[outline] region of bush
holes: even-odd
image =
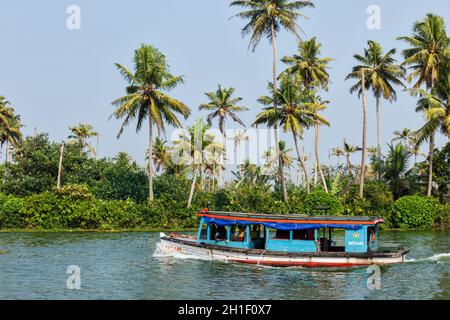
[[[304,206],[304,212],[308,214],[317,214],[338,215],[343,213],[343,207],[339,199],[334,195],[325,192],[321,190],[315,190],[305,197]]]
[[[72,184],[71,184],[63,186],[58,192],[57,190],[57,194],[64,197],[68,197],[74,200],[90,200],[94,197],[90,191],[89,187],[86,185]]]
[[[0,199],[0,228],[22,228],[25,226],[25,222],[24,222],[20,212],[24,204],[24,199],[20,198],[17,198],[13,196],[6,196],[2,195]]]
[[[442,209],[442,207],[436,199],[432,198],[414,195],[415,196],[405,196],[395,201],[392,210],[392,221],[394,226],[403,229],[429,229],[433,227],[435,221]]]
[[[385,221],[384,227],[390,227],[391,221],[391,209],[394,202],[392,193],[389,189],[388,186],[381,182],[372,180],[366,182],[364,190],[364,198],[360,198],[359,193],[359,185],[352,185],[343,198],[343,202],[345,206],[344,211],[346,215],[357,215],[378,216],[384,219]]]

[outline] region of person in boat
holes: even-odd
[[[245,226],[240,225],[239,227],[238,225],[238,233],[239,234],[235,235],[235,228],[232,229],[231,236],[231,241],[243,241],[245,237]]]

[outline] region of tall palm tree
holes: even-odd
[[[343,151],[345,155],[346,159],[346,163],[347,171],[348,176],[351,177],[351,169],[352,165],[350,161],[350,155],[356,152],[361,151],[361,148],[357,146],[354,146],[346,142],[345,138],[343,144],[343,145]]]
[[[0,126],[0,154],[3,147],[6,143],[5,162],[8,162],[13,155],[12,151],[17,152],[20,148],[21,144],[23,141],[23,134],[21,130],[23,126],[20,119],[20,115],[13,114],[15,109],[11,108],[11,114],[9,114],[7,118],[5,118],[6,122],[4,126]]]
[[[236,6],[244,8],[245,10],[235,15],[236,16],[249,21],[242,29],[242,35],[244,36],[251,33],[251,37],[249,45],[254,50],[263,37],[267,37],[271,42],[273,53],[273,96],[275,96],[277,91],[277,56],[276,37],[278,32],[283,28],[294,34],[299,38],[299,33],[300,29],[297,23],[297,17],[305,17],[298,10],[308,7],[314,7],[314,4],[310,1],[272,0],[239,0],[231,2],[230,6]],[[278,167],[283,196],[284,200],[287,201],[287,192],[281,160],[279,157],[278,162]],[[274,124],[274,130],[275,142],[277,154],[279,154],[278,146],[279,148],[278,125]],[[275,98],[272,102],[276,103]],[[275,103],[274,108],[277,108]]]
[[[304,87],[309,88],[313,86],[317,86],[323,89],[327,89],[330,81],[328,71],[328,65],[333,59],[328,57],[322,58],[320,56],[321,52],[320,51],[321,44],[317,42],[315,37],[307,41],[299,42],[298,47],[298,52],[292,56],[286,56],[281,59],[282,62],[288,65],[286,72],[290,74],[298,76]]]
[[[8,100],[3,96],[0,96],[0,155],[4,144],[6,144],[6,151],[5,162],[8,162],[10,153],[10,149],[11,147],[18,150],[23,139],[23,135],[20,129],[24,126],[21,123],[20,116],[15,114],[15,111]]]
[[[265,124],[269,127],[273,127],[278,124],[282,126],[285,132],[291,132],[294,140],[298,160],[303,168],[305,175],[307,190],[308,194],[310,191],[310,183],[308,170],[301,154],[298,140],[302,138],[304,129],[314,125],[316,119],[325,120],[319,116],[312,110],[306,107],[304,103],[308,97],[307,93],[299,89],[292,77],[284,77],[280,88],[274,96],[273,93],[274,87],[272,83],[269,83],[268,88],[272,95],[270,96],[263,96],[258,99],[258,102],[266,106],[263,111],[258,114],[253,125],[257,126],[261,124]],[[276,102],[273,101],[275,98]]]
[[[414,88],[419,89],[424,83],[430,94],[434,89],[436,81],[437,82],[441,69],[446,67],[443,63],[445,58],[450,56],[449,47],[450,43],[450,39],[447,35],[444,18],[430,13],[423,19],[414,23],[412,36],[405,36],[397,38],[407,43],[410,47],[402,51],[404,58],[403,65],[408,66],[411,72],[407,80],[412,81],[415,77],[418,81],[414,84]],[[429,174],[427,195],[431,197],[433,178],[433,158],[435,134],[429,131],[429,135],[428,139],[429,145]]]
[[[92,137],[97,137],[99,132],[94,131],[92,125],[79,123],[78,125],[69,128],[71,134],[67,137],[70,139],[69,142],[74,143],[78,143],[81,147],[80,153],[83,153],[84,149],[88,149],[88,151],[94,155],[96,155],[96,152],[94,148],[91,143],[87,140]]]
[[[251,138],[247,135],[246,135],[244,131],[239,129],[240,130],[235,130],[234,133],[233,137],[229,139],[232,139],[234,144],[234,151],[235,157],[238,161],[240,159],[239,154],[240,151],[239,148],[242,141],[249,141],[250,139]]]
[[[245,127],[245,125],[236,113],[246,111],[249,109],[247,107],[236,105],[243,100],[241,97],[232,98],[236,88],[222,88],[221,85],[218,85],[218,89],[214,92],[208,92],[204,94],[209,98],[209,102],[205,104],[201,104],[199,107],[199,110],[207,110],[212,111],[207,117],[207,121],[209,125],[213,125],[212,124],[213,119],[217,118],[219,123],[219,129],[222,135],[224,143],[224,151],[223,156],[226,157],[226,127],[225,122],[228,116],[235,122]],[[219,175],[222,177],[222,170]]]
[[[397,49],[392,49],[384,54],[381,45],[374,41],[368,41],[368,48],[364,49],[364,55],[355,54],[354,57],[360,64],[355,66],[350,74],[345,79],[358,79],[357,83],[350,88],[351,93],[358,91],[361,96],[362,79],[361,81],[361,70],[364,69],[365,73],[365,90],[371,89],[376,99],[376,118],[378,158],[381,159],[381,117],[380,110],[381,98],[391,101],[396,100],[396,92],[393,85],[400,86],[406,88],[402,81],[405,71],[401,66],[396,64],[396,60],[394,57]]]
[[[134,73],[124,66],[120,64],[115,64],[121,74],[129,84],[126,89],[126,95],[115,100],[111,103],[117,108],[112,115],[117,119],[124,118],[123,122],[118,134],[119,139],[124,129],[133,119],[137,119],[136,131],[140,130],[145,119],[148,119],[148,130],[149,140],[147,150],[151,153],[148,157],[149,161],[147,161],[148,169],[149,191],[149,203],[153,202],[153,168],[151,159],[153,158],[153,126],[156,125],[158,132],[164,131],[165,123],[175,127],[181,127],[181,121],[177,118],[176,113],[180,114],[186,119],[190,114],[190,109],[182,102],[168,95],[166,92],[174,88],[183,82],[183,76],[173,76],[169,71],[169,67],[166,61],[166,57],[156,48],[143,44],[140,48],[135,51],[134,62]]]
[[[7,127],[8,125],[9,120],[14,114],[14,109],[10,106],[10,102],[3,96],[0,96],[0,126],[3,127]]]
[[[328,189],[324,174],[320,164],[319,155],[319,148],[320,126],[325,125],[329,126],[331,124],[322,117],[319,113],[327,108],[329,101],[324,100],[313,91],[310,92],[311,100],[312,101],[304,103],[307,108],[313,112],[313,119],[315,134],[314,136],[315,154],[317,169],[320,175],[325,192],[328,193]]]

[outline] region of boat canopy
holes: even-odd
[[[364,216],[353,216],[349,217],[345,216],[311,216],[296,214],[268,214],[227,212],[209,211],[208,209],[204,209],[196,214],[202,218],[205,223],[213,223],[221,226],[238,225],[263,225],[269,228],[281,230],[299,230],[325,228],[336,228],[357,230],[365,226],[373,226],[385,221],[381,218]]]

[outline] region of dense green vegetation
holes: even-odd
[[[208,110],[207,121],[198,119],[174,141],[163,141],[162,134],[167,126],[183,127],[179,117],[188,118],[192,110],[181,101],[168,94],[170,90],[182,84],[184,77],[172,75],[163,53],[153,46],[143,45],[135,51],[133,70],[117,63],[117,70],[127,83],[124,94],[111,103],[116,108],[111,116],[124,121],[118,132],[118,139],[125,128],[135,121],[137,133],[148,122],[148,140],[145,169],[123,151],[114,158],[99,159],[91,139],[100,137],[91,125],[82,123],[69,128],[68,141],[60,143],[50,141],[46,134],[23,137],[20,117],[5,97],[0,96],[0,151],[5,147],[5,162],[0,167],[0,228],[61,229],[191,228],[196,225],[195,210],[204,207],[217,210],[342,215],[375,215],[383,217],[390,228],[417,229],[447,226],[450,212],[450,143],[439,149],[434,145],[437,133],[450,138],[450,39],[447,35],[444,18],[431,14],[413,24],[413,35],[398,38],[409,46],[402,51],[403,61],[397,64],[395,48],[385,52],[379,43],[370,40],[363,54],[353,55],[357,63],[345,79],[357,81],[349,89],[361,98],[364,117],[361,147],[345,142],[330,152],[340,160],[336,165],[323,164],[319,159],[321,126],[332,126],[332,119],[326,119],[322,112],[334,104],[324,99],[330,82],[329,63],[334,59],[322,56],[318,39],[299,40],[297,53],[279,59],[286,68],[279,74],[277,70],[277,34],[285,29],[297,36],[300,29],[296,22],[302,8],[315,6],[309,1],[267,0],[232,1],[231,6],[243,8],[236,16],[244,20],[243,35],[251,34],[250,45],[254,50],[262,38],[268,37],[273,50],[273,80],[257,101],[261,106],[251,126],[265,126],[274,132],[275,147],[265,151],[265,164],[257,165],[246,159],[234,168],[233,179],[223,179],[229,150],[208,131],[216,119],[223,139],[233,139],[236,154],[242,141],[249,141],[244,131],[235,131],[234,137],[226,137],[226,126],[229,119],[245,127],[238,114],[250,110],[241,104],[242,97],[234,97],[235,89],[219,86],[216,91],[206,93],[207,101],[199,106],[199,110]],[[392,140],[386,147],[381,144],[381,104],[383,99],[393,103],[397,97],[396,89],[408,90],[417,100],[416,111],[424,115],[425,125],[417,130],[407,128],[395,132]],[[366,93],[372,93],[376,99],[377,147],[369,147],[366,139],[367,117]],[[308,159],[302,150],[304,132],[314,130],[314,159]],[[428,142],[428,157],[423,161],[417,161],[423,142]],[[361,151],[360,165],[351,164],[350,156]],[[293,148],[282,138],[282,134],[293,138]],[[291,179],[290,173],[298,168],[298,180]],[[413,82],[412,89],[406,85]]]

